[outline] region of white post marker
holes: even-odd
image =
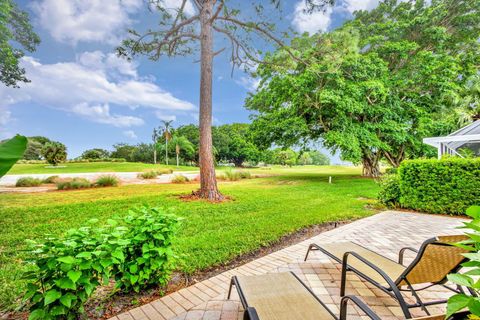
[[[332,182],[332,176],[329,176],[329,184],[333,183]]]

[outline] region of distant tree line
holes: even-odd
[[[225,165],[246,166],[261,164],[276,164],[289,166],[298,165],[328,165],[330,162],[328,157],[317,150],[305,148],[304,150],[296,151],[290,148],[262,148],[255,143],[250,125],[243,123],[235,123],[212,127],[214,154],[216,163]],[[197,166],[199,154],[199,130],[197,125],[189,124],[170,129],[170,136],[158,135],[155,143],[140,143],[136,144],[118,143],[113,145],[112,151],[96,148],[85,150],[79,158],[87,160],[115,159],[124,159],[128,162],[136,162],[153,163],[156,151],[158,163],[166,163],[165,155],[168,155],[170,164],[188,165]],[[41,152],[48,146],[54,145],[58,147],[60,143],[41,136],[28,137],[28,146],[24,156],[24,160],[41,160],[46,159],[45,154]],[[169,140],[168,144],[164,143],[167,136]]]

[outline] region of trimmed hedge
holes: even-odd
[[[431,159],[425,160],[411,160],[402,162],[398,169],[400,196],[399,202],[402,207],[432,213],[455,214],[463,214],[468,207],[480,203],[480,158],[473,159],[451,158],[436,160]]]

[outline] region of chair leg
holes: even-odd
[[[307,252],[305,256],[304,261],[306,261],[309,255],[310,251],[314,250],[318,250],[319,249],[314,249],[315,245],[314,244],[310,244],[308,248]]]
[[[342,266],[341,281],[340,295],[341,297],[345,296],[346,287],[346,283],[347,279],[346,280],[347,275],[348,267],[345,265]]]
[[[230,299],[231,295],[232,288],[234,284],[234,280],[233,277],[232,277],[229,288],[227,299]]]
[[[411,284],[407,281],[406,282],[408,287],[412,293],[412,294],[415,298],[417,302],[420,306],[423,311],[428,315],[430,315],[429,311],[428,310],[423,302],[419,296],[416,292]]]

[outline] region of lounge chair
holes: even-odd
[[[232,277],[228,294],[230,300],[233,285],[235,286],[239,295],[240,300],[245,311],[243,320],[346,320],[348,304],[352,303],[362,310],[370,319],[377,320],[381,319],[371,309],[356,296],[346,296],[342,297],[340,305],[340,316],[338,317],[293,273],[288,272],[249,276],[236,276]],[[414,320],[445,320],[445,315],[435,315],[437,316],[422,317]],[[465,312],[452,317],[448,320],[459,319],[465,319]]]
[[[346,319],[347,314],[346,309],[349,301],[355,304],[373,320],[380,320],[380,318],[367,307],[361,300],[356,297],[352,296],[343,297],[341,304],[341,312],[339,318],[293,273],[289,272],[279,273],[249,276],[236,276],[232,277],[228,295],[229,299],[234,285],[239,295],[242,304],[245,310],[244,316],[244,320],[341,320]]]
[[[406,318],[411,319],[410,308],[421,307],[430,316],[426,306],[445,303],[446,300],[423,302],[416,292],[436,285],[440,285],[456,293],[464,293],[463,289],[458,286],[454,288],[445,285],[448,273],[457,272],[461,267],[461,263],[466,260],[462,254],[469,251],[451,244],[468,239],[465,235],[443,236],[426,240],[418,250],[408,247],[400,249],[398,262],[394,261],[353,242],[343,242],[327,244],[310,244],[305,258],[306,262],[310,251],[320,250],[327,255],[342,265],[341,284],[341,296],[345,296],[346,277],[348,271],[352,271],[388,294],[397,300]],[[408,265],[403,264],[404,253],[408,250],[415,252],[417,257]],[[408,304],[402,295],[401,291],[410,291],[416,300],[415,304]],[[424,287],[416,288],[412,286],[425,283]]]

